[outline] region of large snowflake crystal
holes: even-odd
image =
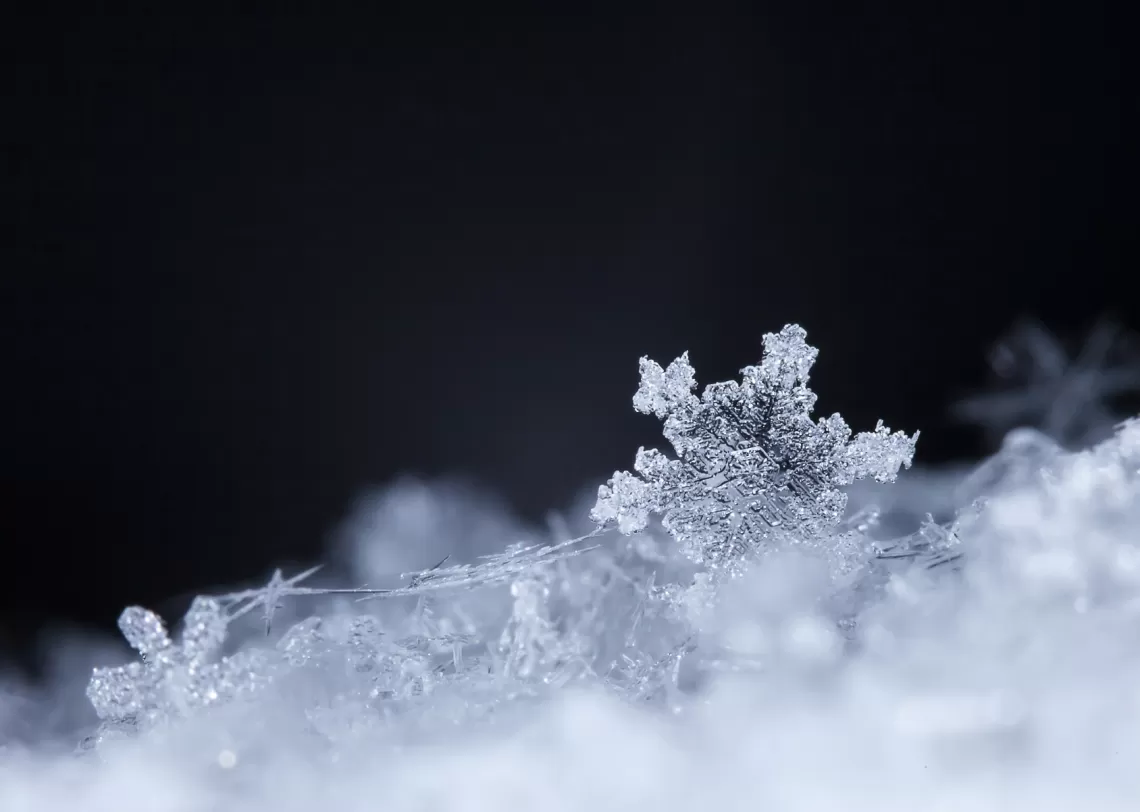
[[[806,343],[806,331],[790,324],[777,333],[765,335],[762,363],[742,369],[742,380],[710,384],[698,398],[694,373],[686,353],[664,369],[646,357],[640,360],[641,383],[634,398],[634,408],[664,420],[663,433],[676,451],[675,460],[656,450],[638,449],[633,472],[618,472],[600,490],[591,517],[602,526],[614,525],[627,535],[645,528],[652,514],[661,514],[665,529],[680,543],[685,554],[698,563],[716,566],[732,561],[781,533],[817,538],[841,520],[847,497],[839,488],[861,478],[892,482],[901,466],[910,466],[917,437],[889,431],[880,421],[874,431],[851,436],[850,429],[838,413],[815,422],[810,415],[817,396],[808,388],[809,373],[818,351]]]
[[[219,602],[213,598],[197,597],[184,618],[184,629],[178,643],[171,640],[160,617],[142,607],[127,607],[120,616],[119,627],[128,643],[139,653],[141,660],[123,666],[95,669],[86,693],[98,716],[105,721],[131,721],[137,724],[146,724],[186,715],[195,710],[223,702],[255,687],[259,680],[253,653],[224,658],[216,656],[225,639],[228,620]]]

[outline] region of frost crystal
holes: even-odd
[[[171,640],[162,621],[156,614],[140,607],[127,607],[120,616],[119,627],[125,639],[140,654],[140,660],[120,667],[96,669],[88,686],[87,694],[98,716],[104,720],[115,721],[132,720],[135,724],[144,725],[184,715],[200,708],[220,703],[257,686],[254,654],[239,654],[232,657],[214,659],[226,636],[227,619],[219,602],[213,598],[197,597],[184,618],[184,629],[178,644]]]
[[[910,535],[878,546],[878,557],[883,560],[900,560],[911,561],[926,569],[933,569],[957,563],[961,558],[959,521],[948,526],[937,523],[928,513],[920,528]]]
[[[716,566],[735,560],[782,532],[814,538],[838,523],[847,503],[841,487],[861,478],[892,482],[901,466],[910,466],[917,437],[891,432],[880,422],[874,431],[851,438],[849,427],[838,414],[814,422],[810,416],[816,397],[806,384],[818,351],[806,343],[806,331],[791,324],[778,333],[764,335],[764,355],[760,365],[742,369],[742,381],[710,384],[698,398],[694,373],[686,353],[664,369],[646,357],[640,362],[641,384],[634,398],[635,409],[664,419],[664,435],[676,450],[676,460],[654,450],[639,449],[634,466],[636,473],[618,472],[600,490],[591,516],[600,526],[615,526],[626,535],[646,528],[651,514],[662,514],[664,527],[680,543],[685,554],[698,563]]]
[[[482,556],[479,563],[442,567],[443,561],[434,567],[414,574],[404,574],[409,580],[408,586],[382,590],[341,590],[345,592],[366,593],[362,600],[418,595],[439,590],[456,589],[467,589],[511,582],[537,567],[580,555],[596,548],[584,543],[600,535],[600,530],[550,546],[514,544],[501,554]]]
[[[348,592],[358,592],[367,590],[324,589],[297,586],[299,583],[309,578],[322,568],[317,566],[286,579],[281,569],[276,569],[265,587],[218,596],[217,600],[224,605],[234,607],[229,610],[229,619],[234,620],[259,607],[262,609],[262,616],[267,637],[271,632],[274,614],[282,607],[282,600],[287,597],[334,594]]]

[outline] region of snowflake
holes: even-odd
[[[145,724],[182,716],[201,708],[221,703],[258,686],[260,680],[256,654],[252,652],[221,659],[215,657],[225,640],[228,620],[218,600],[199,596],[193,602],[184,619],[184,629],[178,643],[172,642],[160,616],[141,607],[127,607],[119,617],[119,627],[128,643],[140,654],[140,660],[118,667],[95,669],[88,686],[87,695],[100,719],[111,721],[133,720],[134,724]]]
[[[1107,437],[1115,420],[1105,401],[1118,396],[1140,391],[1140,360],[1126,352],[1129,348],[1116,326],[1108,322],[1099,323],[1087,337],[1079,354],[1072,359],[1057,337],[1036,322],[1026,321],[1015,326],[991,351],[990,364],[994,374],[1003,384],[1002,389],[962,400],[953,408],[959,418],[979,425],[996,438],[1001,438],[1014,429],[1024,427],[1036,428],[1055,441],[1068,446],[1086,446]]]
[[[591,517],[599,526],[615,526],[625,535],[645,529],[651,514],[662,514],[664,527],[680,543],[685,554],[696,562],[716,566],[732,561],[781,532],[812,536],[825,533],[841,519],[847,498],[839,488],[861,478],[892,482],[901,466],[910,466],[918,434],[891,433],[880,421],[875,430],[852,438],[849,427],[838,414],[814,422],[810,416],[816,397],[806,384],[818,351],[806,343],[806,331],[791,324],[778,333],[764,335],[764,355],[760,365],[742,369],[742,381],[710,384],[698,398],[694,373],[686,353],[664,369],[646,357],[640,363],[641,383],[634,398],[635,409],[664,419],[664,435],[676,450],[676,460],[656,450],[638,449],[633,472],[617,472],[600,490]]]

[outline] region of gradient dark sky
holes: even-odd
[[[1035,7],[933,10],[899,2],[879,11],[799,6],[800,11],[690,19],[571,15],[547,19],[430,13],[437,19],[72,17],[7,25],[3,180],[13,235],[4,245],[0,539],[6,548],[0,626],[25,632],[54,617],[110,624],[120,605],[262,572],[276,561],[312,558],[358,493],[401,472],[462,473],[499,493],[529,518],[566,504],[579,487],[629,464],[638,444],[654,442],[658,426],[630,409],[639,355],[667,360],[688,348],[703,381],[721,380],[758,358],[761,334],[798,320],[823,352],[814,377],[822,406],[868,428],[879,415],[898,428],[924,429],[921,456],[930,462],[977,453],[972,435],[947,424],[943,407],[953,395],[984,381],[983,347],[1019,314],[1034,313],[1061,329],[1081,329],[1106,311],[1137,327],[1137,306],[1117,291],[1136,270],[1136,102],[1124,24],[1091,3],[1052,18]]]

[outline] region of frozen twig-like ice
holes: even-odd
[[[120,616],[119,627],[125,639],[139,654],[139,660],[120,667],[96,669],[90,681],[87,694],[99,717],[105,720],[130,720],[139,725],[186,715],[204,707],[224,702],[258,687],[262,676],[256,667],[257,652],[240,653],[230,657],[217,657],[225,640],[228,620],[220,602],[212,598],[198,597],[193,602],[183,621],[183,630],[178,642],[172,641],[161,619],[151,611],[138,607],[127,607]]]
[[[615,526],[626,534],[645,529],[652,514],[661,514],[663,525],[693,561],[718,567],[760,547],[775,534],[797,534],[811,539],[825,533],[841,519],[847,501],[841,487],[863,477],[892,482],[900,467],[910,465],[917,437],[890,431],[880,422],[874,431],[854,436],[838,413],[815,422],[810,415],[817,398],[807,384],[818,351],[806,343],[806,331],[792,324],[778,333],[764,335],[764,360],[742,370],[742,381],[710,384],[698,398],[694,371],[685,353],[665,369],[647,358],[640,360],[641,383],[634,398],[634,408],[664,420],[664,435],[676,451],[676,459],[655,450],[638,450],[633,472],[618,472],[600,489],[592,517],[602,526]]]
[[[271,633],[273,617],[277,611],[283,607],[283,599],[310,596],[349,595],[373,595],[388,594],[391,590],[370,589],[365,587],[355,588],[323,588],[298,586],[301,582],[315,575],[322,567],[318,565],[288,578],[284,577],[282,570],[276,568],[267,584],[263,587],[218,595],[214,598],[225,608],[228,621],[233,621],[260,607],[267,637]]]
[[[580,555],[597,547],[586,543],[602,534],[603,530],[596,530],[583,536],[551,545],[513,545],[503,553],[483,556],[478,563],[456,565],[445,567],[441,564],[427,570],[402,575],[410,580],[407,586],[388,589],[360,590],[367,593],[360,600],[417,595],[441,590],[468,589],[508,582],[537,567]]]
[[[224,604],[233,606],[229,610],[229,618],[233,620],[261,606],[267,636],[271,633],[273,616],[280,609],[284,598],[296,596],[328,594],[329,590],[301,587],[297,585],[310,577],[320,570],[322,566],[315,566],[287,579],[285,578],[281,569],[275,569],[265,587],[218,596],[218,600]]]
[[[947,526],[938,523],[928,514],[919,529],[912,535],[877,546],[876,552],[880,560],[901,560],[912,561],[928,569],[946,566],[957,562],[961,557],[960,538],[956,524]]]

